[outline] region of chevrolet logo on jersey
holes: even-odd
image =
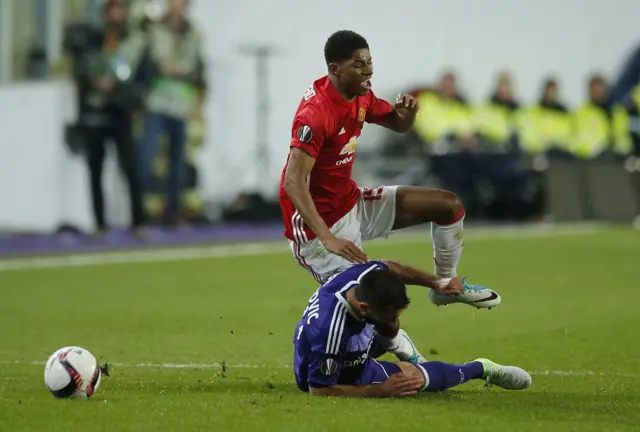
[[[357,145],[357,141],[356,137],[352,137],[346,145],[344,145],[340,153],[340,155],[351,154],[355,153]]]

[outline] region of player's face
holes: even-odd
[[[368,305],[364,304],[361,312],[364,317],[364,319],[372,324],[387,327],[392,327],[396,323],[397,323],[404,309],[385,308],[378,310],[368,307]]]
[[[345,61],[339,64],[333,65],[332,72],[338,79],[342,90],[351,96],[363,96],[367,95],[371,88],[371,78],[373,74],[373,69],[372,60],[368,49],[361,49],[353,52],[351,59]]]

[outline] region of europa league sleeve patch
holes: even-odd
[[[300,142],[305,143],[309,143],[313,137],[313,133],[311,127],[307,125],[303,125],[298,128],[296,133],[296,137]]]
[[[337,370],[338,369],[338,365],[336,360],[332,358],[327,358],[325,359],[324,359],[320,366],[320,369],[322,373],[326,375],[330,375],[334,374]]]

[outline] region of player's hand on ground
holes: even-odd
[[[367,263],[369,260],[368,256],[357,246],[351,241],[334,237],[323,242],[325,248],[330,252],[336,255],[338,255],[346,259],[351,262],[360,264]]]
[[[459,278],[455,277],[453,278],[441,278],[434,288],[437,293],[443,295],[460,295],[464,289],[464,285]]]
[[[410,375],[400,372],[390,376],[385,382],[380,385],[381,397],[401,397],[415,395],[424,383],[422,377],[415,375]]]
[[[416,114],[419,108],[417,99],[410,95],[402,94],[398,94],[396,98],[395,109],[398,114],[401,118],[412,116]]]

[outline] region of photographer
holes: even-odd
[[[79,108],[79,120],[71,129],[73,138],[67,140],[79,142],[86,155],[90,173],[93,210],[98,233],[104,234],[107,229],[105,217],[102,175],[107,141],[113,142],[116,148],[119,163],[128,183],[131,203],[132,219],[132,227],[137,234],[144,222],[140,185],[136,169],[137,165],[135,146],[133,138],[133,112],[139,107],[143,92],[143,85],[136,85],[135,74],[128,65],[138,63],[137,59],[126,58],[128,52],[137,56],[143,50],[135,46],[125,47],[127,11],[124,0],[108,0],[104,6],[104,27],[99,29],[87,24],[79,24],[67,28],[65,38],[65,47],[73,59],[73,74],[77,89]],[[132,38],[128,43],[132,45],[137,44],[136,39]]]

